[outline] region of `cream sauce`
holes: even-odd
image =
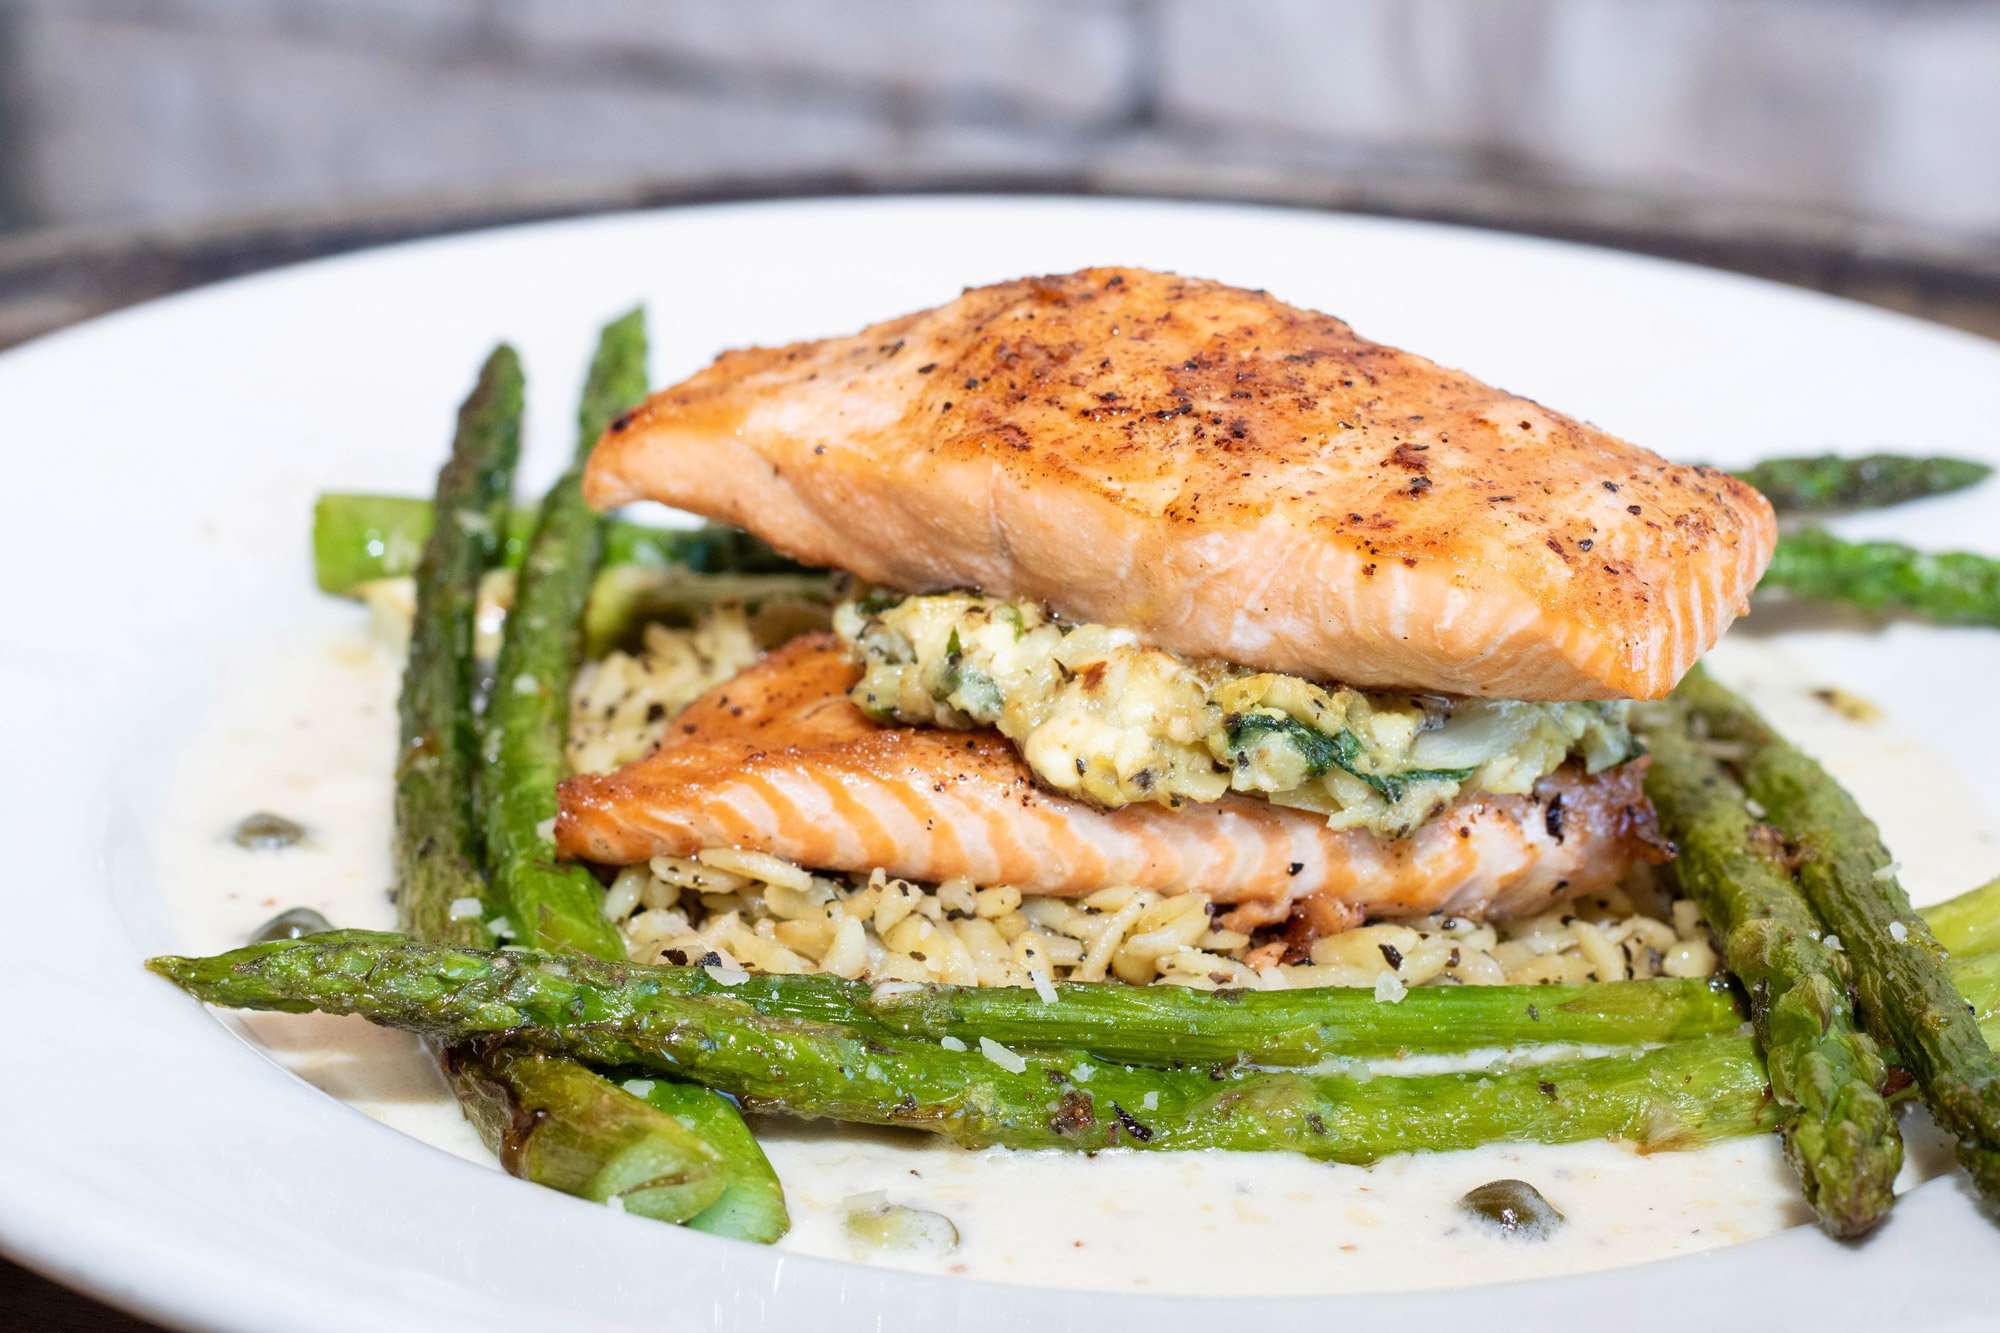
[[[787,1188],[794,1224],[782,1247],[802,1253],[1059,1287],[1230,1294],[1298,1294],[1419,1289],[1608,1268],[1750,1240],[1809,1220],[1773,1138],[1647,1156],[1621,1144],[1533,1145],[1400,1157],[1367,1168],[1324,1165],[1285,1155],[971,1152],[922,1136],[771,1121],[757,1127]],[[220,702],[203,738],[181,758],[158,837],[164,887],[187,949],[210,952],[238,945],[280,909],[311,906],[339,927],[390,928],[389,801],[399,664],[356,633],[351,639],[291,645],[238,678],[254,682]],[[1937,762],[1885,721],[1856,722],[1811,693],[1826,682],[1770,644],[1734,641],[1715,657],[1722,675],[1745,686],[1779,726],[1822,756],[1880,822],[1919,903],[1951,895],[2000,871],[2000,839]],[[494,1165],[414,1041],[355,1020],[287,1015],[228,1016],[254,1042],[306,1081],[386,1125],[468,1159]],[[962,1243],[943,1257],[853,1252],[844,1227],[848,1199],[873,1194],[950,1217]],[[1503,1176],[1531,1181],[1568,1220],[1548,1241],[1503,1238],[1455,1209],[1470,1188]],[[306,843],[274,852],[241,850],[228,836],[241,817],[265,809],[306,825]],[[1905,1118],[1912,1144],[1905,1185],[1944,1170],[1947,1159],[1921,1115]]]

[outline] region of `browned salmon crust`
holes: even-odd
[[[1772,509],[1754,490],[1713,469],[1675,465],[1602,431],[1257,292],[1142,270],[1106,268],[998,284],[845,338],[734,352],[615,423],[589,462],[588,495],[601,508],[648,497],[748,528],[795,557],[908,591],[960,587],[1042,601],[1067,618],[1128,627],[1170,651],[1357,685],[1540,700],[1662,696],[1744,607],[1776,540]]]

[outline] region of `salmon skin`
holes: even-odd
[[[1121,626],[1171,652],[1359,686],[1533,701],[1663,696],[1744,608],[1776,541],[1772,508],[1756,491],[1713,469],[1677,465],[1597,429],[1409,353],[1362,339],[1343,321],[1223,284],[1134,269],[1100,268],[973,289],[952,302],[838,339],[732,352],[613,423],[588,463],[587,496],[601,508],[649,498],[747,528],[795,558],[909,592],[959,588],[1040,601],[1068,620]]]
[[[817,870],[886,872],[922,882],[965,876],[980,885],[1012,884],[1024,893],[1075,896],[1122,884],[1171,893],[1198,890],[1235,907],[1230,924],[1238,928],[1282,920],[1302,906],[1319,934],[1372,917],[1440,912],[1498,918],[1536,913],[1567,896],[1608,888],[1641,859],[1658,859],[1651,810],[1640,789],[1643,759],[1591,778],[1565,768],[1528,795],[1463,798],[1406,838],[1390,841],[1363,830],[1331,831],[1321,816],[1239,796],[1173,811],[1145,804],[1106,811],[1040,789],[1010,744],[996,733],[885,726],[866,717],[846,695],[859,670],[831,634],[798,638],[686,708],[656,753],[614,774],[564,780],[556,838],[563,855],[620,865],[723,846],[766,852]]]

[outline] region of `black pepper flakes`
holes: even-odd
[[[1133,1139],[1143,1143],[1151,1140],[1154,1133],[1153,1129],[1139,1121],[1118,1104],[1114,1102],[1112,1106],[1118,1122]]]

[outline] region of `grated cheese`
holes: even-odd
[[[991,1062],[1011,1073],[1021,1074],[1027,1067],[1025,1059],[1017,1053],[987,1037],[981,1037],[979,1041],[980,1052]]]

